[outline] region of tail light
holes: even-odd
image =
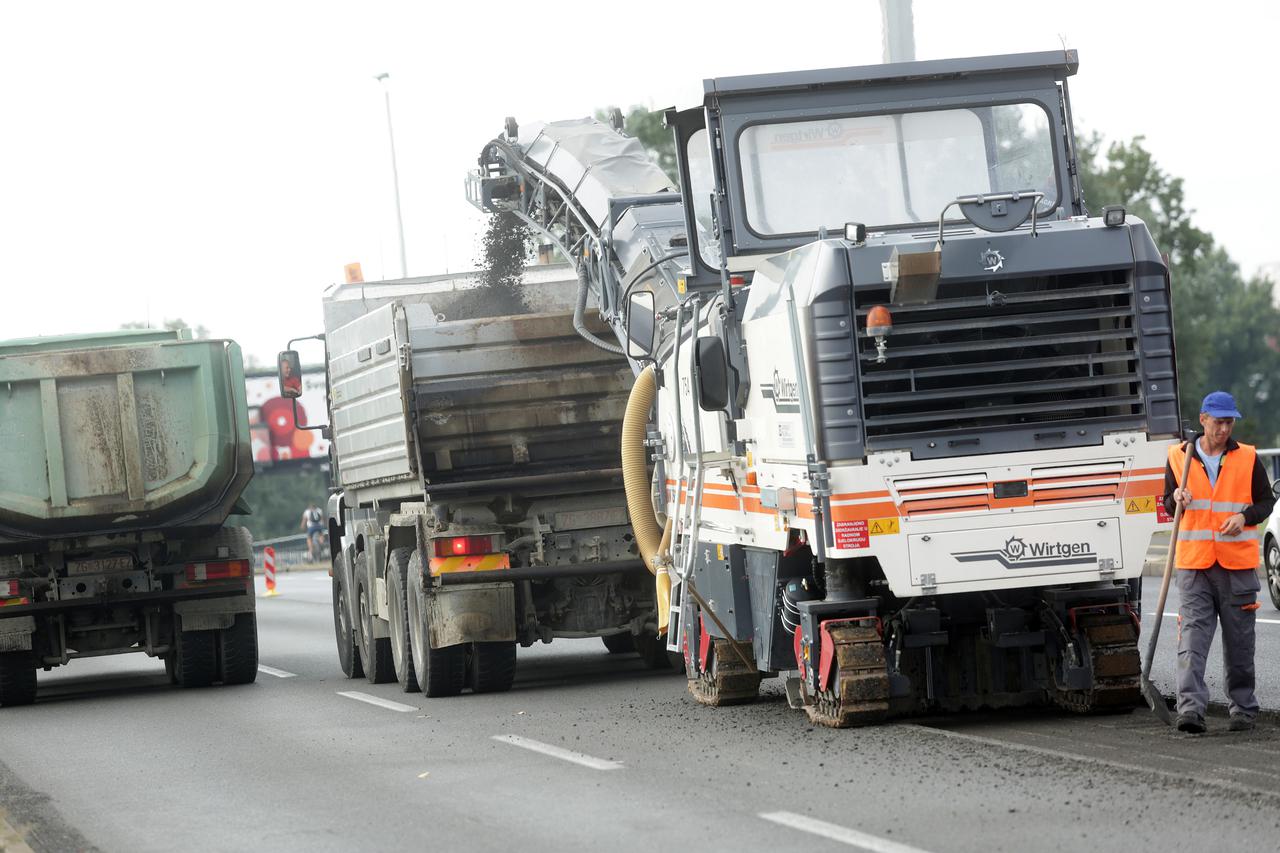
[[[30,599],[20,594],[19,580],[0,580],[0,607],[30,604]]]
[[[485,555],[494,553],[500,550],[497,541],[498,537],[494,535],[469,535],[463,536],[438,538],[434,540],[434,553],[436,557],[451,557]]]
[[[220,580],[250,576],[250,562],[246,560],[232,560],[212,562],[186,564],[185,569],[185,574],[187,581],[199,581]]]

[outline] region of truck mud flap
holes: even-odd
[[[35,624],[33,616],[19,616],[0,619],[0,652],[19,651],[27,651],[32,649],[32,636],[35,630]]]
[[[173,612],[181,617],[182,629],[187,631],[204,630],[224,630],[232,627],[237,613],[251,613],[255,611],[256,602],[253,596],[243,595],[229,598],[214,598],[179,601],[174,604]]]
[[[471,642],[510,642],[516,640],[514,586],[510,583],[486,583],[481,584],[441,587],[428,591],[426,616],[430,647],[441,648]]]

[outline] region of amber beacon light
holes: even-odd
[[[869,311],[866,321],[866,334],[875,339],[877,351],[877,363],[886,363],[886,337],[892,332],[892,318],[888,309],[882,305],[876,305]]]

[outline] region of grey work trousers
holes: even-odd
[[[1254,718],[1260,709],[1255,694],[1255,625],[1259,579],[1254,570],[1227,570],[1216,564],[1205,570],[1179,569],[1177,575],[1180,597],[1177,676],[1178,712],[1204,715],[1210,696],[1204,678],[1206,662],[1218,621],[1222,626],[1222,645],[1225,685],[1230,713]]]

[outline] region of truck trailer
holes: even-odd
[[[325,296],[324,312],[333,492],[327,504],[338,664],[347,677],[389,682],[434,696],[507,690],[515,678],[516,648],[561,637],[600,637],[611,652],[637,651],[652,668],[669,667],[666,645],[658,639],[655,593],[632,534],[617,455],[621,422],[632,378],[625,362],[590,345],[572,330],[580,283],[566,264],[529,270],[521,295],[529,310],[514,315],[485,307],[492,294],[472,274],[335,285]],[[601,335],[609,332],[598,319],[591,326]],[[297,358],[293,350],[282,353],[282,362]]]
[[[1159,498],[1167,448],[1180,432],[1168,269],[1144,224],[1118,206],[1090,215],[1081,192],[1068,93],[1078,56],[1070,50],[710,79],[701,106],[664,115],[675,137],[680,189],[633,196],[609,195],[589,178],[599,169],[616,169],[620,130],[589,119],[521,127],[511,118],[469,176],[468,197],[482,209],[514,213],[574,257],[637,377],[622,452],[636,538],[670,610],[663,620],[670,649],[684,654],[691,695],[709,706],[751,700],[767,674],[784,677],[789,700],[820,724],[842,727],[912,712],[1053,702],[1076,713],[1127,710],[1139,703],[1136,586],[1153,532],[1168,525]]]
[[[229,515],[249,513],[240,498],[253,473],[241,352],[235,342],[194,339],[185,331],[127,331],[0,342],[0,705],[25,705],[35,700],[37,673],[85,657],[136,652],[163,659],[172,681],[186,687],[253,682],[257,672],[257,640],[252,570],[252,537],[244,527],[226,525]]]

